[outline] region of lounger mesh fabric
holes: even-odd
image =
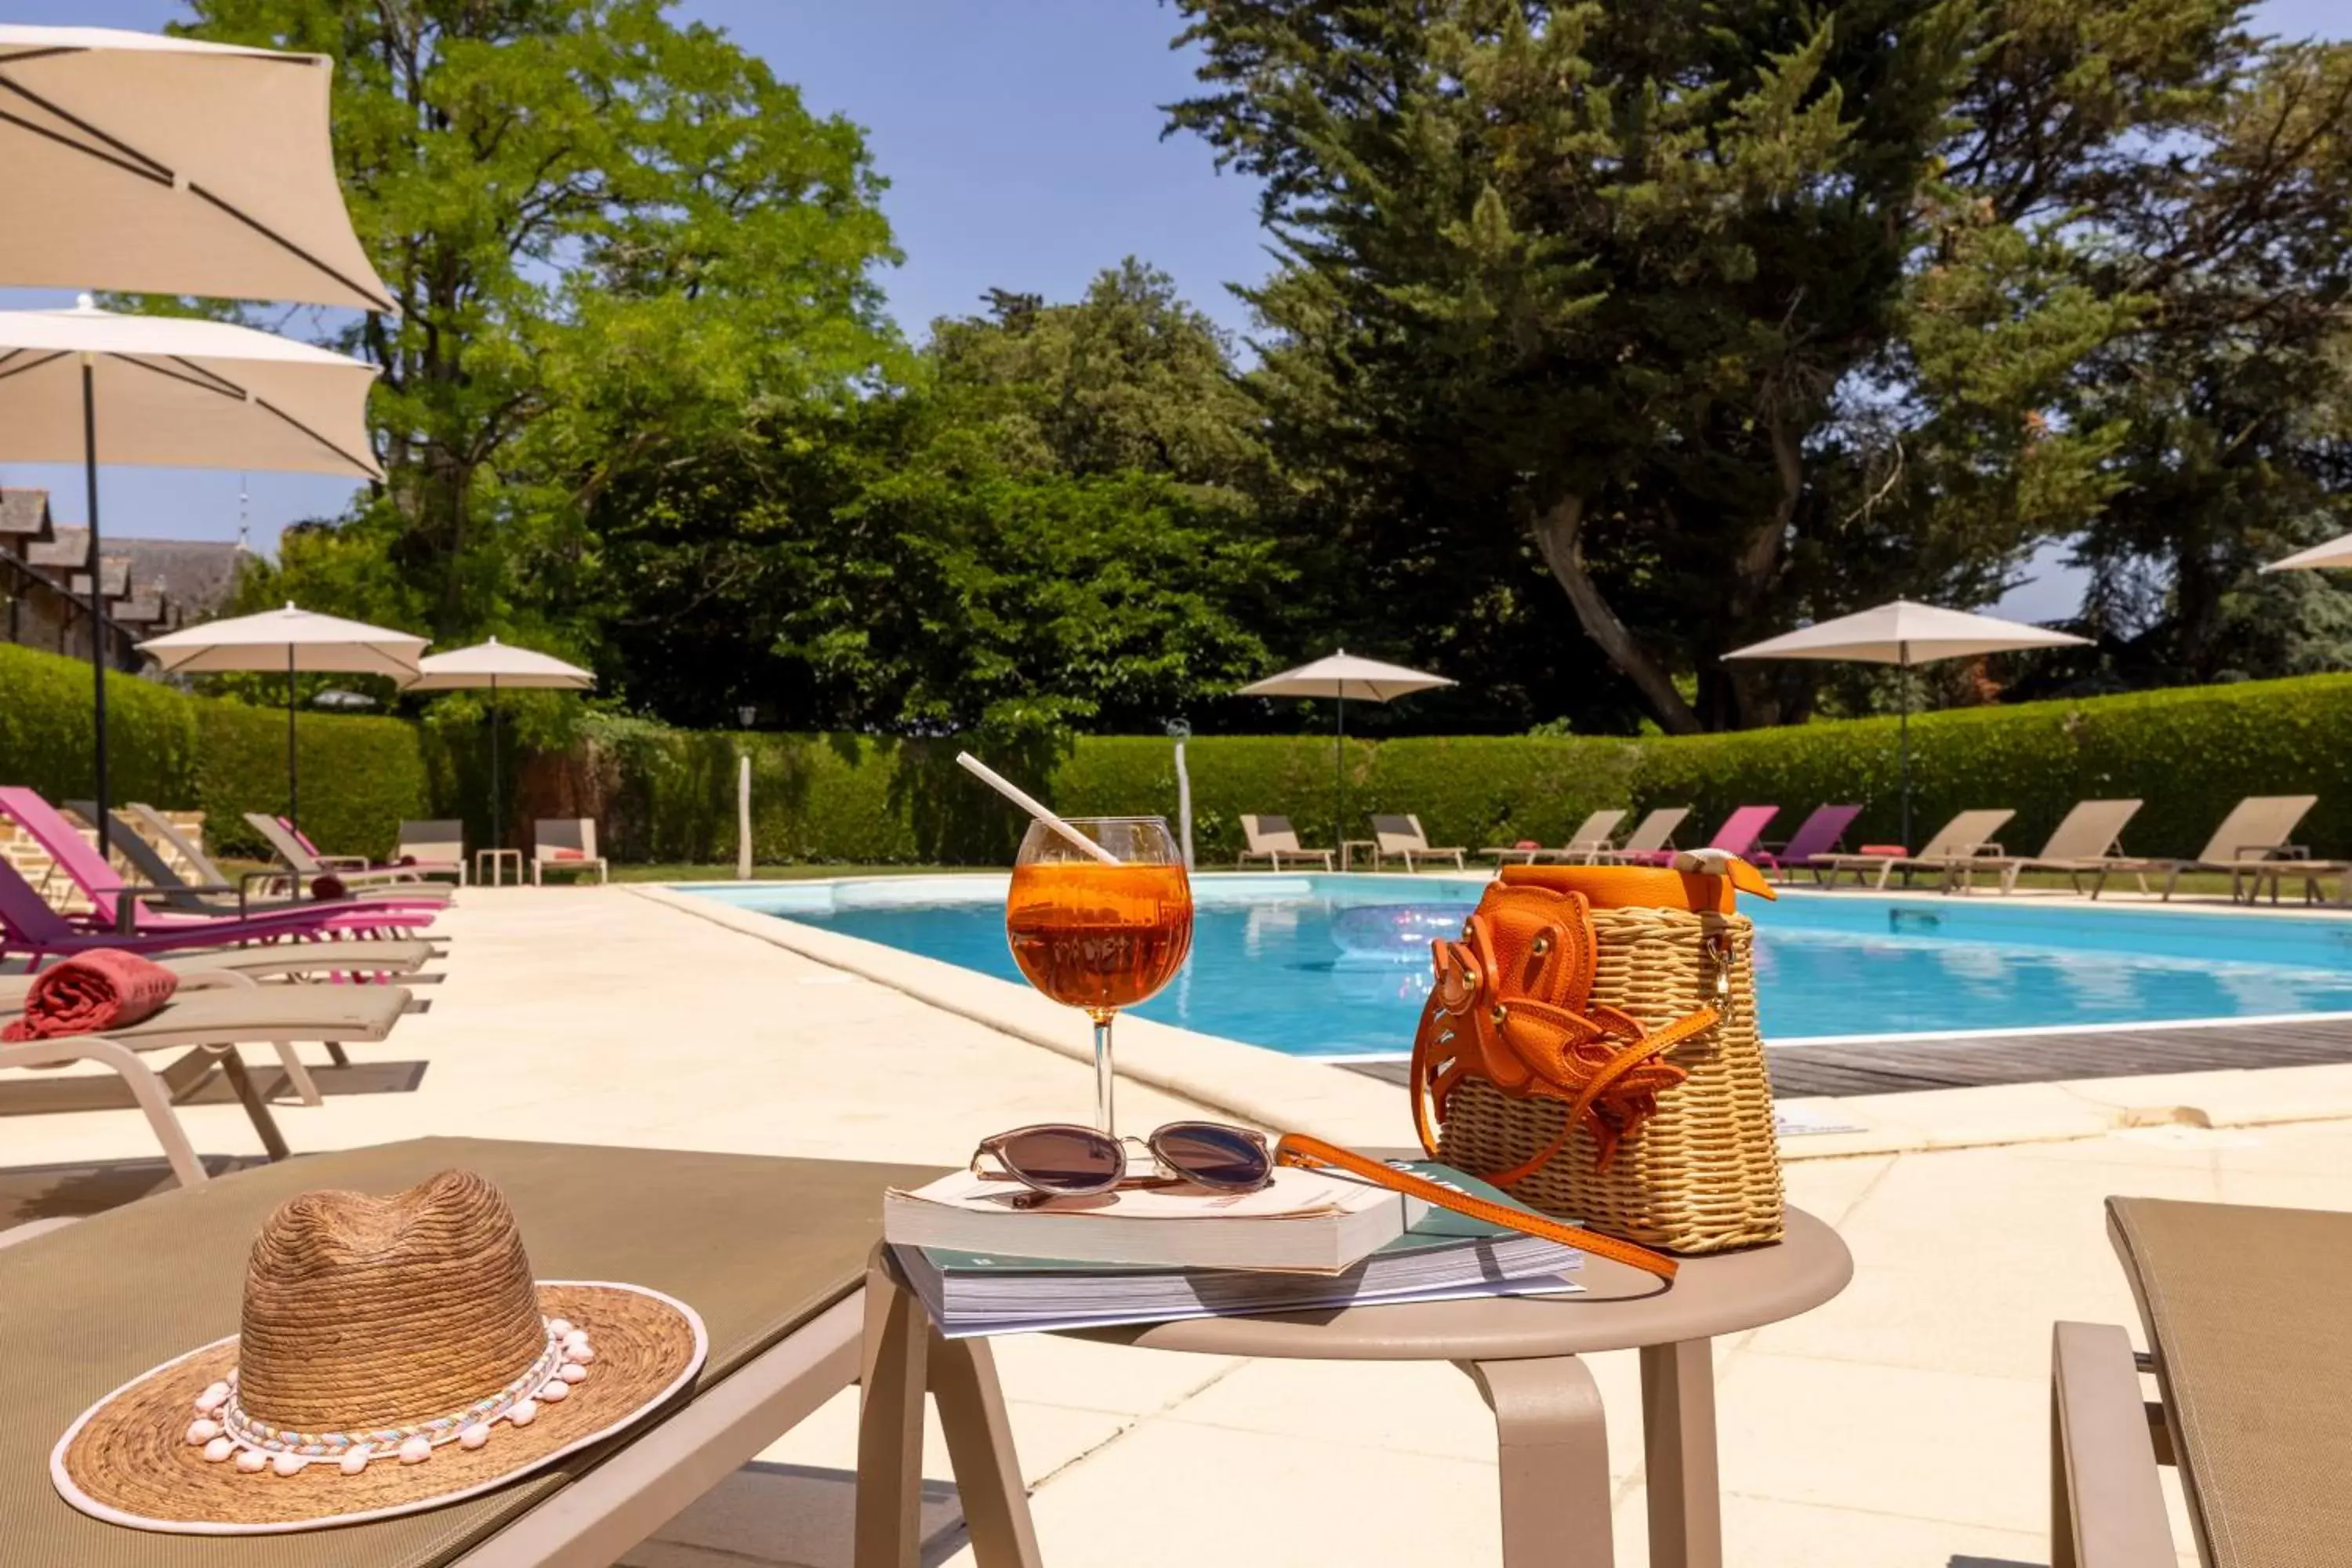
[[[2352,1366],[2343,1353],[2345,1328],[2352,1320],[2352,1214],[2116,1197],[2109,1201],[2110,1223],[2159,1363],[2159,1381],[2207,1568],[2337,1568],[2352,1559]]]
[[[0,1439],[0,1516],[10,1522],[5,1561],[107,1568],[431,1568],[469,1550],[593,1465],[605,1450],[592,1449],[495,1492],[428,1513],[295,1536],[205,1538],[147,1534],[78,1514],[49,1486],[47,1456],[59,1435],[93,1399],[180,1352],[237,1330],[247,1252],[267,1213],[290,1194],[327,1185],[391,1193],[452,1166],[478,1172],[502,1187],[528,1239],[534,1268],[551,1279],[628,1279],[689,1302],[707,1323],[711,1349],[696,1387],[709,1388],[858,1287],[879,1229],[881,1191],[933,1180],[930,1168],[436,1138],[299,1160],[164,1194],[0,1252],[0,1310],[10,1349],[0,1376],[10,1418]]]

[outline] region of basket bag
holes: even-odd
[[[1411,1079],[1417,1131],[1430,1154],[1491,1182],[1547,1214],[1579,1220],[1597,1232],[1670,1251],[1703,1255],[1780,1239],[1783,1199],[1768,1071],[1755,1020],[1751,922],[1735,910],[1737,891],[1774,896],[1754,867],[1725,854],[1683,853],[1669,867],[1509,867],[1488,887],[1458,941],[1434,942],[1435,983],[1416,1033]]]

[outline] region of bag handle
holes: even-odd
[[[1679,1268],[1675,1260],[1635,1244],[1465,1194],[1311,1136],[1294,1133],[1282,1135],[1276,1145],[1276,1163],[1303,1168],[1333,1167],[1389,1190],[1499,1226],[1578,1248],[1671,1281]]]

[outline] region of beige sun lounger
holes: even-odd
[[[2094,877],[2090,896],[2095,900],[2110,871],[2125,858],[2119,845],[2122,829],[2143,805],[2138,799],[2081,801],[2063,819],[2037,856],[1960,855],[1946,864],[1946,890],[1969,890],[1978,871],[1999,871],[2002,894],[2012,893],[2021,872],[2031,869],[2068,873],[2074,892],[2083,893],[2083,877]],[[2144,875],[2140,881],[2141,891],[2147,891]]]
[[[1496,858],[1498,865],[1513,859],[1530,865],[1539,859],[1589,863],[1611,849],[1610,839],[1628,814],[1622,809],[1593,811],[1571,834],[1566,843],[1559,848],[1542,847],[1531,849],[1518,847],[1488,847],[1479,852]]]
[[[1265,859],[1276,872],[1282,868],[1282,857],[1289,856],[1301,860],[1319,860],[1327,872],[1332,869],[1333,851],[1303,847],[1288,817],[1277,815],[1243,814],[1238,817],[1244,835],[1245,846],[1237,858],[1237,866],[1245,867],[1254,859]]]
[[[2316,803],[2316,795],[2245,797],[2230,812],[2198,857],[2186,860],[2158,858],[2116,860],[2109,869],[2139,873],[2163,871],[2167,878],[2161,897],[2168,901],[2182,874],[2192,871],[2229,872],[2232,880],[2232,898],[2258,897],[2263,882],[2269,881],[2275,901],[2279,881],[2285,877],[2304,876],[2308,893],[2320,875],[2346,870],[2343,863],[2308,860],[2299,847],[2288,842],[2296,826]]]
[[[456,889],[424,880],[417,868],[370,866],[362,858],[313,855],[283,824],[266,813],[244,813],[244,820],[267,842],[278,861],[304,884],[321,875],[333,875],[358,896],[389,893],[409,901],[447,900]]]
[[[1860,887],[1866,873],[1876,872],[1873,888],[1883,890],[1894,870],[1932,869],[1949,876],[1954,861],[1983,854],[1999,859],[2003,851],[1993,837],[2016,815],[2010,809],[1985,809],[1961,812],[1943,826],[1916,856],[1843,854],[1816,857],[1815,866],[1827,868],[1826,885],[1834,887],[1841,873],[1852,870]]]
[[[215,1063],[222,1068],[272,1160],[287,1159],[290,1152],[235,1048],[241,1044],[269,1044],[302,1103],[320,1106],[324,1100],[294,1047],[296,1042],[371,1043],[383,1039],[407,1007],[411,994],[403,986],[261,984],[231,970],[204,970],[184,973],[180,989],[160,1012],[142,1021],[94,1035],[0,1044],[0,1067],[38,1068],[87,1059],[110,1067],[125,1079],[183,1185],[202,1183],[206,1176],[171,1107],[172,1100],[191,1090]],[[11,976],[0,999],[0,1018],[20,1013],[29,980]],[[137,1054],[167,1048],[187,1052],[162,1074],[156,1074]]]
[[[461,887],[468,880],[464,847],[462,821],[451,819],[404,820],[399,826],[394,860],[415,863],[405,868],[424,877],[454,875]]]
[[[1402,858],[1409,872],[1419,870],[1418,860],[1451,858],[1457,869],[1466,868],[1465,847],[1431,847],[1416,815],[1374,815],[1372,818],[1375,870],[1385,857],[1395,856]]]
[[[584,818],[541,819],[535,823],[531,870],[534,886],[541,885],[544,870],[572,871],[593,870],[600,885],[608,880],[607,861],[598,854],[594,820]]]
[[[2054,1326],[2052,1382],[2053,1568],[2172,1568],[2178,1560],[2158,1467],[2174,1466],[2188,1503],[2198,1561],[2209,1568],[2336,1568],[2352,1559],[2352,1502],[2342,1482],[2352,1471],[2352,1367],[2339,1352],[2344,1323],[2352,1320],[2352,1214],[2115,1196],[2107,1201],[2108,1230],[2137,1301],[2148,1353],[2137,1358],[2123,1327],[2063,1321]],[[2146,1403],[2142,1373],[2154,1373],[2160,1403]]]
[[[885,1186],[919,1186],[939,1172],[902,1165],[460,1139],[431,1139],[317,1155],[221,1177],[198,1194],[163,1192],[11,1245],[25,1227],[0,1236],[0,1314],[19,1353],[0,1368],[0,1393],[14,1415],[0,1440],[0,1499],[8,1508],[9,1561],[56,1568],[184,1568],[196,1559],[236,1559],[237,1544],[126,1530],[75,1513],[51,1487],[47,1462],[58,1434],[89,1400],[173,1355],[236,1330],[238,1287],[255,1233],[278,1202],[317,1186],[391,1194],[454,1166],[483,1174],[504,1193],[541,1272],[652,1284],[695,1307],[709,1332],[709,1356],[691,1386],[662,1411],[576,1460],[421,1513],[270,1538],[246,1552],[281,1568],[579,1568],[638,1558],[635,1546],[844,1390],[866,1378],[872,1401],[936,1401],[973,1556],[982,1564],[1034,1566],[1039,1560],[988,1341],[942,1341],[864,1290]],[[861,1476],[898,1479],[898,1456],[878,1451],[861,1459]],[[898,1373],[908,1342],[923,1353],[923,1376]],[[899,1522],[895,1509],[875,1509],[861,1478],[858,1498],[883,1525]],[[848,1477],[836,1489],[846,1515]]]
[[[1654,809],[1647,813],[1628,836],[1624,843],[1612,850],[1603,849],[1593,857],[1603,863],[1629,857],[1674,848],[1673,837],[1691,814],[1691,807],[1679,806]]]

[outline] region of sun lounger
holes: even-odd
[[[870,1307],[863,1289],[885,1186],[917,1186],[938,1173],[915,1167],[680,1152],[436,1139],[325,1154],[223,1176],[194,1194],[165,1191],[0,1251],[0,1313],[16,1353],[0,1372],[12,1418],[0,1440],[0,1500],[9,1518],[9,1559],[52,1568],[183,1568],[195,1559],[265,1558],[278,1568],[567,1568],[638,1559],[637,1544],[860,1377]],[[499,1185],[542,1275],[645,1282],[694,1306],[709,1333],[706,1365],[671,1408],[578,1459],[429,1511],[238,1544],[127,1531],[73,1512],[49,1484],[48,1452],[68,1422],[90,1400],[189,1347],[236,1331],[244,1262],[265,1216],[287,1196],[323,1186],[390,1194],[453,1166],[478,1173]],[[1020,1476],[1008,1468],[1003,1405],[987,1341],[943,1342],[917,1329],[974,1554],[982,1563],[1036,1563]],[[869,1394],[924,1401],[922,1382],[907,1384],[883,1364]],[[876,1454],[860,1470],[897,1479],[890,1455]]]
[[[1595,858],[1600,861],[1613,863],[1642,859],[1662,851],[1672,854],[1674,836],[1691,814],[1689,806],[1654,808],[1647,813],[1628,836],[1624,844],[1613,851],[1603,851]]]
[[[531,870],[534,886],[541,885],[544,871],[551,870],[578,872],[593,869],[600,885],[608,880],[607,861],[597,853],[595,823],[592,818],[540,819],[535,822]]]
[[[1802,822],[1785,845],[1759,845],[1751,858],[1786,880],[1799,870],[1812,870],[1817,883],[1822,878],[1824,858],[1839,852],[1846,831],[1864,809],[1860,805],[1829,804],[1819,806]]]
[[[2337,1351],[2345,1321],[2352,1320],[2352,1214],[2118,1197],[2107,1200],[2108,1229],[2138,1306],[2148,1354],[2137,1359],[2123,1327],[2062,1321],[2054,1326],[2053,1368],[2053,1563],[2058,1568],[2170,1568],[2178,1561],[2158,1466],[2174,1466],[2188,1503],[2198,1560],[2208,1568],[2331,1568],[2352,1560],[2352,1500],[2342,1481],[2352,1470],[2352,1369]],[[2160,1404],[2146,1405],[2141,1372],[2154,1373]]]
[[[1514,847],[1484,848],[1481,854],[1496,858],[1497,866],[1514,859],[1530,865],[1539,859],[1587,863],[1611,848],[1610,839],[1628,814],[1622,809],[1596,811],[1590,814],[1559,848]]]
[[[406,988],[388,985],[328,987],[260,984],[230,970],[213,969],[183,973],[180,989],[159,1012],[137,1023],[111,1027],[102,1034],[0,1044],[0,1067],[42,1067],[79,1059],[100,1060],[125,1077],[181,1180],[187,1184],[193,1159],[168,1104],[173,1089],[183,1095],[202,1080],[215,1061],[223,1068],[271,1160],[287,1159],[290,1150],[234,1050],[240,1044],[271,1045],[302,1104],[319,1106],[324,1100],[294,1047],[296,1042],[371,1043],[383,1039],[411,999]],[[29,982],[14,977],[0,983],[0,1020],[21,1014]],[[160,1076],[130,1054],[171,1049],[188,1053]],[[151,1079],[164,1087],[160,1108],[146,1081]],[[201,1165],[194,1165],[194,1180],[202,1181]]]
[[[463,840],[463,823],[456,819],[402,821],[398,833],[394,859],[400,867],[414,870],[421,877],[453,876],[461,887],[468,880]]]
[[[1246,842],[1237,859],[1237,866],[1245,867],[1253,859],[1265,859],[1276,872],[1282,868],[1282,858],[1286,855],[1301,860],[1319,860],[1327,872],[1332,869],[1333,851],[1303,847],[1288,817],[1276,815],[1242,814],[1239,818]]]
[[[1982,854],[2000,858],[2002,848],[1993,837],[2015,814],[2011,809],[1989,809],[1960,812],[1930,839],[1917,855],[1836,854],[1815,857],[1814,865],[1828,869],[1827,885],[1834,886],[1840,874],[1853,870],[1859,887],[1866,874],[1876,873],[1872,887],[1883,890],[1892,874],[1899,868],[1906,874],[1925,868],[1946,875],[1955,859]]]
[[[418,904],[446,903],[456,889],[424,880],[417,869],[395,866],[372,866],[362,858],[341,857],[322,859],[280,819],[265,813],[244,813],[244,820],[264,839],[277,858],[300,884],[309,885],[320,876],[332,875],[350,889],[385,889],[392,896]]]
[[[246,912],[307,906],[308,900],[295,896],[254,900],[247,896],[255,884],[274,882],[282,892],[289,879],[283,872],[257,874],[241,879],[231,877],[165,816],[148,804],[128,803],[114,815],[125,832],[113,836],[113,847],[154,887],[166,908],[185,908],[180,895],[192,893],[207,913],[231,912],[217,900],[233,893]],[[347,898],[358,903],[397,901],[405,894],[424,893],[425,899],[408,898],[411,908],[422,907],[425,900],[444,895],[406,881],[383,886],[346,886]],[[148,839],[152,837],[165,846],[196,874],[198,880],[190,884]],[[87,820],[95,809],[94,803],[68,802],[68,806]]]
[[[2066,873],[2075,893],[2082,894],[2084,876],[2094,878],[2089,896],[2096,898],[2109,873],[2123,858],[2119,841],[2122,829],[2142,806],[2141,800],[2079,801],[2062,820],[2038,855],[2029,857],[1963,856],[1951,862],[1947,870],[1946,890],[1970,890],[1977,872],[1998,871],[2002,894],[2012,893],[2021,873],[2027,870],[2048,870]],[[2141,891],[2147,891],[2145,876],[2140,877]]]
[[[1375,870],[1383,859],[1392,855],[1402,858],[1409,872],[1419,870],[1418,860],[1451,858],[1457,869],[1465,869],[1466,850],[1461,847],[1431,847],[1416,816],[1409,815],[1376,815],[1372,816]]]
[[[31,837],[92,904],[91,926],[80,928],[48,906],[11,868],[0,867],[0,955],[26,952],[36,957],[97,945],[116,945],[138,952],[289,938],[310,940],[355,934],[393,935],[429,923],[430,915],[396,905],[315,900],[251,916],[230,918],[159,912],[141,907],[141,890],[131,889],[84,837],[34,792],[12,785],[0,788],[0,811]]]
[[[1752,858],[1763,832],[1780,809],[1775,805],[1749,805],[1735,808],[1706,847],[1744,858]],[[1627,863],[1664,866],[1671,864],[1679,851],[1664,847],[1652,850],[1621,852],[1617,858]]]
[[[2311,861],[2303,848],[2287,842],[2295,827],[2316,803],[2316,795],[2243,798],[2224,819],[2202,850],[2194,859],[2119,858],[2110,863],[2110,870],[2166,873],[2162,899],[2170,900],[2183,873],[2194,871],[2229,872],[2233,899],[2258,897],[2263,882],[2269,882],[2275,901],[2280,879],[2295,875],[2305,878],[2308,895],[2320,875],[2344,871],[2344,863]]]

